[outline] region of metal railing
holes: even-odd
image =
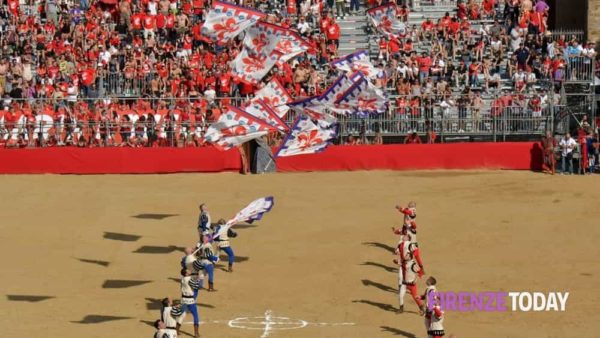
[[[577,56],[575,57],[565,57],[567,62],[566,67],[566,72],[565,81],[572,82],[590,82],[594,81],[595,67],[595,59],[585,56]]]
[[[37,147],[60,146],[98,147],[117,146],[151,146],[174,147],[201,146],[205,145],[202,138],[210,124],[205,121],[177,121],[166,119],[155,121],[138,119],[134,121],[113,121],[109,120],[91,121],[55,121],[49,120],[21,121],[13,123],[0,123],[0,142],[7,147]],[[389,117],[383,116],[340,116],[338,120],[339,137],[347,137],[351,135],[359,137],[402,136],[415,132],[423,137],[430,130],[442,137],[448,136],[471,135],[486,136],[493,141],[505,141],[509,135],[543,135],[552,125],[553,114],[545,114],[535,116],[526,111],[505,110],[502,115],[478,114],[472,111],[466,112],[465,116],[447,116],[436,114],[430,117],[401,116]]]

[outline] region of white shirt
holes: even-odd
[[[303,22],[299,22],[297,26],[298,31],[302,34],[307,33],[309,30],[310,32],[310,24],[309,26],[308,22],[305,21]]]
[[[525,78],[525,74],[521,72],[519,72],[514,74],[513,79],[516,82],[523,82]]]
[[[407,73],[409,69],[406,65],[402,66],[398,66],[397,68],[397,71],[403,75],[403,77],[406,77]]]
[[[216,91],[213,89],[207,89],[204,93],[205,99],[206,99],[208,103],[213,103],[216,97]]]
[[[181,302],[183,304],[195,304],[196,300],[194,297],[194,289],[198,289],[198,281],[191,276],[186,276],[181,279],[181,291],[182,295]]]
[[[559,146],[561,147],[563,156],[567,156],[570,153],[575,149],[577,143],[576,142],[573,138],[570,138],[566,140],[564,138],[560,140]]]
[[[518,28],[513,28],[511,31],[510,36],[511,34],[511,47],[513,51],[517,50],[522,40],[520,33]]]
[[[164,322],[167,327],[168,328],[175,328],[177,323],[175,318],[172,316],[171,312],[173,308],[170,306],[162,308],[161,319]],[[168,329],[166,329],[166,331],[170,331],[172,330]]]
[[[500,51],[502,47],[502,42],[499,40],[495,41],[492,41],[491,44],[491,48],[496,51]]]
[[[101,52],[99,55],[100,60],[103,61],[108,64],[110,62],[111,56],[110,52],[105,50],[106,51]]]
[[[525,78],[527,83],[535,83],[536,81],[536,77],[535,73],[532,72],[527,75],[526,76]]]
[[[151,15],[157,15],[157,3],[153,1],[149,1],[151,2],[148,2],[148,6],[147,7],[150,14]]]

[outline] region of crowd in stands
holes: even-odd
[[[208,42],[199,32],[211,2],[204,0],[47,0],[7,0],[0,8],[0,93],[2,97],[0,117],[0,140],[8,146],[22,147],[39,145],[122,146],[164,146],[201,145],[201,136],[207,125],[218,117],[222,108],[229,104],[238,105],[260,87],[234,81],[228,63],[241,51],[241,39],[236,39],[222,47]],[[407,23],[403,35],[391,38],[381,36],[374,62],[386,72],[377,85],[387,88],[392,99],[387,117],[399,120],[389,125],[390,130],[432,131],[431,118],[434,113],[449,114],[456,112],[460,121],[456,126],[460,131],[486,128],[484,123],[465,124],[464,119],[501,115],[506,107],[520,107],[517,115],[541,116],[566,76],[579,76],[566,73],[566,64],[599,62],[593,44],[565,36],[558,38],[547,33],[546,22],[549,6],[542,0],[482,0],[458,1],[456,11],[437,20],[426,20],[419,26],[407,24],[410,10],[405,1],[398,0],[397,16]],[[263,83],[275,76],[295,98],[322,93],[337,74],[327,64],[338,56],[340,33],[339,19],[362,8],[356,0],[315,0],[303,1],[245,0],[238,4],[259,9],[269,14],[266,20],[299,31],[311,47],[308,53],[272,70]],[[382,126],[369,124],[365,128],[380,135]],[[378,6],[383,0],[368,1],[369,6]],[[492,103],[487,101],[489,93],[494,94]]]
[[[547,30],[547,19],[550,7],[544,0],[478,0],[458,1],[456,15],[448,13],[436,20],[425,19],[420,26],[405,23],[400,37],[381,36],[378,42],[379,58],[385,66],[388,90],[397,96],[393,111],[399,120],[421,117],[434,114],[433,107],[437,107],[440,114],[456,117],[460,120],[468,118],[476,121],[469,126],[470,131],[477,131],[483,126],[478,122],[484,114],[491,118],[505,117],[509,119],[532,120],[525,126],[536,126],[535,119],[552,114],[548,107],[558,105],[561,86],[567,78],[593,81],[592,64],[600,65],[594,41],[579,41],[576,36],[555,35]],[[406,21],[410,10],[405,6],[400,6],[397,15]],[[464,121],[458,123],[459,132],[465,131]]]

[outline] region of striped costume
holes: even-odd
[[[186,276],[181,278],[181,290],[182,294],[181,303],[182,308],[181,309],[183,313],[178,319],[177,321],[179,324],[183,323],[184,318],[186,313],[189,312],[193,314],[194,320],[194,324],[195,326],[199,325],[199,319],[196,302],[197,292],[200,286],[199,281],[191,276]]]

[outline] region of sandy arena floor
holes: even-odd
[[[397,277],[389,250],[398,242],[389,227],[402,224],[394,205],[414,199],[418,204],[419,241],[427,273],[435,276],[442,291],[570,291],[566,312],[446,313],[445,331],[461,337],[595,337],[600,330],[599,296],[600,180],[596,177],[551,177],[528,172],[429,171],[425,172],[364,172],[243,176],[236,174],[85,176],[0,176],[3,191],[1,232],[2,286],[5,296],[0,299],[0,325],[3,337],[151,337],[154,331],[148,324],[159,316],[156,300],[166,296],[179,298],[178,273],[182,247],[192,245],[196,238],[197,203],[208,202],[213,219],[230,217],[255,198],[275,195],[275,207],[257,226],[241,226],[232,245],[240,260],[232,274],[218,270],[216,277],[217,293],[200,292],[201,336],[206,337],[427,337],[416,307],[407,294],[405,314],[397,315]],[[265,318],[243,319],[264,316],[267,310],[272,310],[271,324],[262,324]],[[182,331],[192,333],[189,323]]]

